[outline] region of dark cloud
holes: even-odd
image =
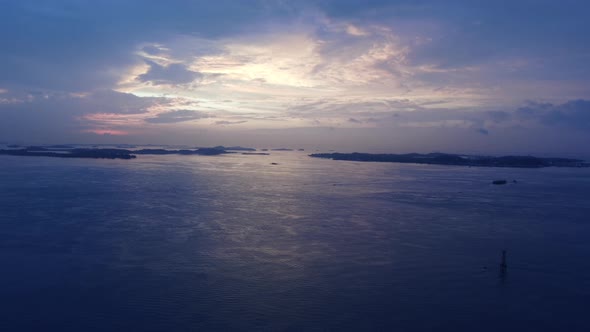
[[[146,113],[150,107],[159,104],[165,104],[169,102],[167,99],[163,98],[143,97],[139,97],[132,94],[118,92],[111,90],[100,90],[94,92],[83,98],[71,99],[77,103],[80,103],[78,110],[82,112],[91,113],[133,114],[137,114]]]
[[[170,102],[163,98],[155,98],[149,97],[141,98],[134,95],[110,90],[103,90],[80,96],[67,93],[61,93],[38,91],[26,94],[4,96],[0,95],[0,139],[9,140],[22,140],[28,142],[62,142],[66,141],[75,142],[83,136],[81,132],[94,128],[96,121],[87,119],[88,116],[102,114],[119,115],[142,114],[147,112],[150,107],[158,105],[166,105]]]
[[[79,95],[59,92],[50,92],[39,90],[34,90],[25,94],[13,95],[15,102],[11,103],[0,104],[0,110],[7,112],[30,112],[45,112],[51,114],[54,112],[69,112],[73,117],[88,114],[98,113],[117,114],[139,114],[146,113],[151,106],[169,103],[169,100],[164,98],[146,97],[139,97],[132,94],[119,92],[111,90],[99,90],[91,93]]]
[[[491,70],[478,79],[488,81],[508,79],[577,79],[587,81],[590,74],[589,58],[590,44],[587,32],[590,27],[587,14],[590,9],[590,2],[573,0],[557,1],[549,0],[483,1],[461,0],[442,1],[386,0],[363,1],[357,0],[318,0],[314,2],[329,16],[340,18],[360,24],[369,22],[373,24],[391,27],[404,45],[410,45],[412,49],[406,60],[414,65],[428,65],[438,71],[430,71],[415,77],[443,85],[450,85],[473,80],[474,73],[461,70],[497,65],[501,70]]]
[[[163,66],[151,61],[146,61],[150,67],[147,72],[138,76],[138,80],[142,82],[149,82],[154,85],[161,85],[166,84],[173,85],[189,83],[200,79],[204,76],[200,73],[189,70],[185,65],[178,63],[171,64]]]
[[[590,74],[590,23],[587,19],[590,3],[577,0],[550,1],[546,0],[487,1],[457,0],[304,0],[300,1],[260,0],[245,1],[225,0],[210,1],[80,0],[45,1],[39,0],[0,1],[0,89],[10,91],[0,95],[0,138],[24,137],[40,140],[76,134],[92,125],[86,115],[102,113],[126,115],[147,113],[153,106],[170,106],[170,100],[140,97],[111,91],[132,67],[144,60],[137,53],[139,46],[145,55],[167,57],[171,62],[192,61],[203,55],[221,54],[223,41],[242,42],[246,33],[252,42],[262,35],[300,33],[296,28],[304,25],[309,38],[319,41],[316,51],[327,60],[338,58],[345,64],[361,57],[378,41],[391,42],[393,49],[408,47],[399,60],[384,53],[374,55],[384,59],[374,65],[393,74],[413,89],[423,88],[427,97],[431,87],[440,87],[435,98],[448,102],[457,96],[470,95],[471,89],[483,92],[488,106],[504,97],[495,93],[508,85],[523,88],[524,93],[516,89],[517,100],[543,97],[546,91],[563,91],[550,95],[557,100],[589,98],[587,90]],[[536,131],[532,136],[541,137],[549,130],[558,142],[561,133],[585,135],[590,129],[589,100],[573,100],[561,104],[532,102],[520,108],[507,106],[470,109],[402,100],[381,101],[365,98],[355,104],[344,98],[329,98],[306,104],[295,102],[273,120],[305,119],[331,125],[348,121],[358,132],[358,141],[368,142],[372,131],[354,123],[369,123],[385,136],[393,127],[418,141],[432,131],[444,132],[465,131],[469,137],[484,140],[488,129],[496,138],[509,139],[499,133],[499,128],[520,128],[513,141],[522,140],[533,126]],[[200,80],[204,76],[180,63],[165,65],[148,61],[149,70],[137,79],[155,85],[178,85]],[[172,123],[203,119],[206,113],[178,109],[147,119],[148,123]],[[333,31],[334,25],[351,23],[373,34],[361,37],[346,34],[345,30]],[[185,37],[204,44],[179,46]],[[141,134],[154,136],[173,126],[160,126],[161,130]],[[258,113],[248,117],[236,117],[228,119],[264,119]],[[216,125],[231,125],[245,122],[223,120]],[[139,116],[121,117],[117,121],[136,121]],[[226,94],[238,103],[242,95]],[[378,34],[382,27],[390,28],[388,33]],[[193,108],[175,103],[175,108]],[[475,99],[464,104],[478,104]],[[250,58],[237,61],[246,64]],[[323,72],[320,65],[314,73]],[[414,135],[419,130],[424,136]]]
[[[245,123],[249,121],[243,120],[240,121],[217,121],[216,120],[215,125],[231,125]]]
[[[391,27],[404,43],[414,45],[407,59],[414,64],[433,64],[440,68],[454,68],[476,65],[483,62],[521,56],[535,58],[542,71],[536,67],[520,70],[517,74],[540,78],[554,77],[586,79],[590,73],[590,68],[587,64],[590,47],[587,32],[590,24],[586,17],[590,4],[584,1],[566,0],[558,2],[546,0],[490,1],[484,3],[467,0],[438,1],[384,0],[309,0],[292,3],[281,1],[255,0],[246,2],[229,0],[209,1],[176,0],[171,2],[132,0],[111,0],[95,1],[71,0],[57,1],[22,0],[18,1],[0,1],[0,73],[0,86],[19,86],[71,91],[87,91],[99,88],[110,88],[117,82],[122,71],[138,61],[135,46],[145,43],[164,43],[174,36],[186,35],[204,38],[236,37],[244,31],[265,31],[272,22],[291,22],[315,9],[323,12],[326,16],[364,25],[382,25]],[[335,53],[345,53],[346,39],[330,48]],[[444,83],[452,82],[458,77],[431,74]],[[159,54],[157,46],[143,48],[148,54]],[[416,44],[416,38],[428,41]],[[321,28],[316,33],[322,35]]]
[[[503,111],[489,111],[484,114],[486,114],[488,118],[497,123],[505,122],[511,118],[511,114],[507,112]]]
[[[168,112],[161,113],[154,117],[145,119],[146,122],[158,124],[169,123],[174,123],[190,121],[211,117],[207,114],[202,112],[190,110],[176,110]]]
[[[403,112],[394,122],[400,125],[411,123],[431,123],[435,126],[439,124],[443,125],[449,122],[471,127],[481,134],[489,134],[490,127],[496,126],[505,127],[519,127],[523,128],[532,126],[541,127],[560,127],[578,130],[590,131],[590,100],[572,100],[561,104],[543,103],[530,101],[524,106],[513,110],[501,111],[479,111],[448,109],[425,109],[409,112]]]
[[[479,128],[475,130],[477,131],[475,132],[477,132],[483,135],[489,135],[489,131],[487,129],[483,128]]]
[[[210,1],[177,0],[170,2],[135,0],[120,1],[116,0],[91,1],[79,0],[49,1],[33,0],[0,1],[0,43],[2,47],[0,54],[0,86],[16,86],[71,91],[87,91],[99,88],[111,88],[120,78],[120,73],[138,61],[135,47],[139,44],[148,42],[157,43],[178,35],[192,35],[207,38],[214,38],[236,34],[244,30],[245,26],[278,16],[294,15],[288,11],[280,10],[283,6],[273,5],[264,0],[257,0],[245,2],[228,0]]]
[[[584,130],[590,130],[590,100],[573,100],[562,104],[530,102],[525,106],[518,109],[516,113],[520,119],[527,120],[537,121],[544,125],[553,126],[557,125]]]
[[[441,68],[453,68],[477,65],[483,62],[493,61],[503,56],[537,58],[542,57],[553,63],[558,63],[569,68],[566,73],[559,70],[545,70],[528,73],[536,76],[557,75],[570,78],[576,67],[587,73],[588,67],[582,64],[588,57],[572,57],[573,52],[580,55],[588,54],[590,47],[586,31],[589,25],[586,14],[590,8],[590,3],[575,0],[555,1],[551,0],[487,1],[458,0],[444,1],[424,1],[397,0],[393,1],[371,1],[369,6],[363,5],[363,1],[327,1],[324,7],[327,12],[352,18],[359,18],[358,11],[364,12],[374,21],[393,25],[401,35],[427,37],[428,41],[415,46],[410,59],[418,63],[424,62],[437,64]],[[563,49],[568,49],[568,53],[564,54]],[[419,20],[426,24],[416,24]]]

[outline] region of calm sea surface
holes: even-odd
[[[298,152],[274,152],[270,156],[234,155],[216,156],[141,156],[134,160],[69,160],[54,158],[0,156],[0,331],[361,331],[590,331],[590,169],[547,168],[543,169],[473,168],[383,163],[364,163],[315,159]],[[507,250],[508,269],[504,275],[499,269],[501,250]],[[518,180],[503,186],[490,185],[493,179]]]

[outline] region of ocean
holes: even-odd
[[[590,331],[590,168],[513,169],[335,161],[308,157],[305,152],[271,152],[270,156],[233,154],[217,156],[140,156],[133,160],[106,160],[0,156],[0,330],[6,331]],[[500,268],[502,250],[507,256],[507,269]],[[492,185],[497,178],[509,180],[507,185]]]

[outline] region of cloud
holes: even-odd
[[[496,123],[500,123],[508,121],[511,117],[512,116],[509,112],[503,111],[488,111],[484,113],[486,114],[486,116],[492,121]]]
[[[349,34],[357,37],[364,36],[368,35],[368,33],[357,27],[351,24],[349,24],[346,29],[346,32]]]
[[[221,121],[217,121],[213,124],[218,125],[231,125],[244,123],[249,122],[245,120],[237,121],[227,121],[223,120]]]
[[[163,53],[163,51],[161,48],[154,45],[145,45],[141,50],[147,54],[152,56],[159,55]]]
[[[90,93],[81,94],[61,93],[46,91],[31,91],[27,93],[9,94],[8,102],[4,104],[0,98],[0,136],[4,139],[18,139],[30,142],[41,142],[51,140],[76,142],[82,132],[121,133],[136,132],[138,123],[135,119],[145,117],[152,109],[166,106],[171,101],[165,98],[140,97],[130,94],[107,90],[101,90]]]
[[[183,36],[196,36],[208,42],[231,41],[248,45],[270,31],[279,35],[291,35],[298,26],[314,38],[323,55],[333,59],[350,55],[356,56],[359,49],[369,50],[375,45],[372,55],[381,54],[381,62],[366,56],[358,61],[341,62],[324,72],[327,78],[345,77],[350,80],[356,77],[344,74],[348,69],[370,64],[379,71],[360,72],[365,79],[389,71],[398,76],[407,73],[399,68],[402,54],[404,62],[416,68],[433,68],[439,70],[421,78],[449,85],[456,84],[457,80],[486,83],[489,79],[459,74],[449,74],[448,70],[493,64],[487,75],[510,72],[510,58],[524,64],[522,72],[538,77],[588,77],[587,55],[590,48],[585,32],[588,25],[585,14],[590,6],[584,2],[569,1],[561,7],[544,0],[531,7],[529,1],[514,1],[509,4],[490,3],[475,5],[472,1],[462,0],[445,3],[433,0],[416,2],[404,0],[392,1],[303,0],[296,3],[262,0],[245,2],[233,1],[172,1],[170,5],[156,1],[129,0],[124,2],[108,0],[98,2],[76,1],[46,2],[25,0],[0,2],[0,43],[4,46],[0,55],[0,83],[70,91],[88,91],[100,88],[112,88],[125,68],[138,63],[136,45],[163,45]],[[209,52],[190,45],[179,59],[183,61]],[[147,54],[159,55],[162,49],[152,46],[143,48]],[[387,29],[396,33],[376,44],[376,38],[385,37]],[[382,54],[392,50],[398,55],[385,60]],[[164,74],[163,84],[173,84],[176,80]],[[346,65],[339,75],[332,75],[341,63]],[[169,52],[176,55],[183,46],[175,45]],[[526,63],[535,63],[545,70],[532,68]],[[186,82],[187,77],[181,75],[178,80]],[[388,38],[391,49],[384,48]],[[522,17],[523,11],[533,14]]]
[[[97,135],[108,136],[125,136],[129,135],[129,133],[125,131],[119,130],[105,129],[95,128],[97,129],[92,129],[84,130],[83,132]]]
[[[535,128],[548,128],[559,127],[569,130],[590,131],[590,100],[581,100],[571,100],[560,104],[546,103],[530,101],[521,107],[500,111],[474,111],[466,109],[452,109],[438,108],[424,109],[408,112],[400,112],[394,123],[401,126],[425,125],[435,127],[453,125],[459,127],[473,128],[479,133],[486,135],[490,133],[491,128],[519,128],[526,131]],[[387,119],[381,118],[381,124],[387,123]]]
[[[235,1],[195,1],[173,0],[166,2],[136,0],[56,1],[21,0],[0,2],[0,136],[27,136],[52,139],[63,132],[74,136],[81,131],[125,133],[142,137],[182,140],[172,126],[157,126],[149,124],[190,122],[214,113],[219,121],[196,121],[175,128],[203,128],[234,133],[257,128],[298,128],[321,125],[338,129],[353,128],[369,136],[378,131],[463,132],[483,141],[487,130],[499,138],[501,129],[518,128],[524,133],[557,130],[582,132],[590,128],[587,104],[590,97],[590,45],[587,41],[588,22],[586,16],[590,5],[580,1],[566,1],[558,6],[547,0],[498,3],[475,4],[469,0],[459,0],[450,2],[397,0],[303,0],[295,2],[269,0]],[[537,101],[522,105],[524,99]]]
[[[49,2],[33,0],[0,1],[0,44],[4,46],[0,52],[0,86],[16,85],[31,88],[51,89],[77,92],[98,89],[113,88],[126,68],[137,63],[135,45],[148,42],[157,43],[181,35],[197,34],[207,38],[219,38],[244,31],[245,27],[277,15],[267,9],[267,1],[258,0],[246,3],[231,1],[175,1],[166,4],[158,1],[128,0],[123,2],[116,0],[106,0],[97,2],[79,1],[63,1]],[[283,15],[294,15],[284,12]]]
[[[81,103],[80,112],[91,113],[131,114],[140,114],[148,112],[150,108],[155,105],[168,103],[170,101],[164,98],[144,97],[139,97],[132,94],[119,92],[111,90],[101,90],[89,94],[84,97],[77,99],[73,99],[73,101]]]
[[[174,85],[190,83],[196,80],[199,80],[204,76],[200,73],[187,69],[186,65],[178,63],[174,63],[166,65],[160,65],[152,61],[145,61],[150,66],[147,72],[138,76],[137,79],[142,82],[149,82],[154,85]]]
[[[349,100],[333,99],[325,99],[297,104],[290,107],[287,112],[290,116],[307,119],[310,125],[313,121],[318,121],[324,125],[352,126],[362,124],[367,127],[394,128],[406,127],[415,128],[467,128],[484,135],[489,135],[492,130],[502,128],[534,128],[555,127],[559,126],[564,128],[590,130],[590,100],[573,100],[560,104],[529,102],[523,106],[511,108],[502,106],[495,106],[496,110],[485,110],[468,107],[447,107],[443,104],[429,102],[423,103],[406,99],[385,99],[369,101],[354,98]]]
[[[34,90],[26,93],[18,93],[10,96],[11,106],[7,106],[5,111],[11,111],[10,107],[16,111],[20,109],[25,112],[64,112],[69,114],[73,117],[92,113],[129,115],[147,113],[152,106],[169,103],[167,98],[145,97],[139,97],[132,94],[119,92],[112,90],[99,90],[88,93],[76,94],[38,90]]]
[[[526,106],[519,108],[516,113],[519,119],[527,121],[536,121],[544,125],[551,126],[562,126],[585,130],[590,130],[590,100],[572,100],[561,104],[543,103],[529,101]]]
[[[477,132],[483,135],[489,135],[489,131],[487,129],[483,128],[480,128],[476,129]]]
[[[199,111],[187,110],[174,110],[176,111],[171,111],[157,114],[155,117],[147,118],[145,120],[146,122],[158,124],[183,122],[197,120],[210,117],[210,115]]]

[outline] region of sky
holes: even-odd
[[[233,145],[372,152],[441,152],[504,154],[534,154],[590,157],[590,30],[590,1],[513,0],[509,1],[429,0],[262,0],[240,1],[171,0],[163,1],[137,0],[0,0],[0,143],[47,144],[80,143],[177,144],[191,146]]]

